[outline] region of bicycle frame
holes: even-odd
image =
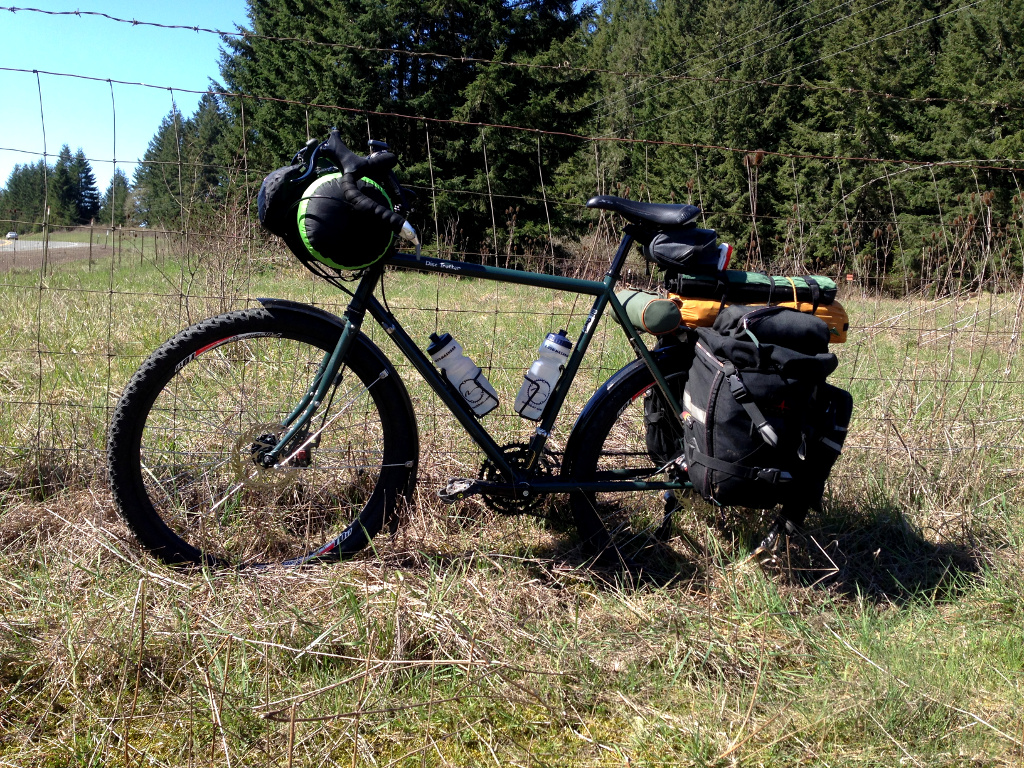
[[[370,268],[361,279],[345,312],[345,327],[334,350],[326,354],[315,379],[300,402],[282,424],[287,430],[273,450],[264,457],[266,462],[276,462],[289,444],[307,425],[336,379],[346,355],[368,312],[390,337],[409,361],[515,490],[516,495],[578,491],[609,492],[613,491],[679,489],[685,484],[672,481],[616,480],[581,483],[528,476],[542,454],[548,435],[560,412],[604,311],[610,305],[634,350],[647,366],[676,418],[681,419],[681,410],[654,358],[613,292],[634,239],[628,226],[603,280],[595,281],[398,253]],[[529,453],[525,472],[509,465],[498,445],[467,406],[459,393],[442,375],[397,320],[373,294],[386,265],[423,272],[456,275],[593,296],[594,302],[562,374],[549,397],[528,448]]]

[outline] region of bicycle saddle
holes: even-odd
[[[587,201],[586,207],[613,211],[620,214],[633,223],[638,224],[652,224],[660,227],[681,228],[694,223],[702,211],[696,206],[685,204],[662,204],[646,203],[608,195],[598,195]]]

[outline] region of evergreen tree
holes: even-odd
[[[97,216],[100,205],[100,197],[95,178],[91,165],[85,155],[83,150],[79,148],[74,157],[71,166],[72,177],[75,183],[77,219],[77,223],[81,225],[89,225]]]
[[[375,138],[386,140],[403,160],[408,182],[428,186],[427,135],[430,131],[434,179],[443,192],[436,198],[440,222],[457,220],[472,244],[516,239],[505,230],[505,211],[511,206],[522,205],[521,220],[544,222],[544,205],[517,198],[540,198],[536,136],[508,131],[487,132],[487,172],[483,158],[483,138],[478,128],[365,115],[357,110],[393,112],[426,117],[512,124],[573,132],[584,123],[577,104],[589,79],[572,70],[517,68],[392,53],[396,51],[551,65],[580,60],[579,26],[587,11],[574,11],[572,0],[482,1],[459,0],[441,5],[411,0],[376,5],[358,0],[332,0],[314,5],[303,0],[250,0],[250,21],[256,34],[364,46],[374,51],[246,38],[230,41],[222,63],[222,72],[229,91],[350,108],[353,113],[324,108],[305,108],[268,101],[229,102],[234,124],[240,125],[243,107],[251,165],[273,167],[283,164],[310,136],[324,137],[331,126],[337,126],[353,150],[363,152],[368,128]],[[541,152],[546,171],[552,171],[579,149],[579,143],[545,139]],[[501,234],[492,231],[492,220],[501,221]]]
[[[104,195],[100,206],[98,223],[104,226],[122,226],[132,223],[133,205],[130,185],[127,177],[121,169],[116,169]]]
[[[176,108],[163,119],[135,173],[134,184],[138,219],[146,225],[179,228],[184,215],[187,220],[211,211],[224,200],[233,178],[228,171],[235,162],[226,148],[233,131],[217,96],[206,94],[202,98],[194,115],[186,120]]]
[[[0,220],[7,221],[10,228],[23,233],[42,231],[44,200],[44,177],[47,167],[42,159],[35,163],[15,165],[7,181],[3,196],[0,200]]]
[[[71,226],[78,223],[78,208],[77,191],[78,181],[77,174],[72,170],[73,157],[68,145],[64,144],[61,148],[49,179],[48,185],[50,210],[49,215],[50,226]]]
[[[188,168],[182,157],[184,124],[181,114],[175,107],[161,122],[134,174],[134,184],[137,202],[137,215],[141,223],[151,227],[175,228],[180,219],[188,185]]]

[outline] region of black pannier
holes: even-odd
[[[644,254],[647,259],[656,263],[667,272],[672,273],[682,270],[688,272],[714,272],[718,270],[719,249],[717,241],[717,231],[690,227],[684,229],[659,232],[653,235],[650,244],[644,246]]]
[[[658,386],[652,386],[644,395],[644,418],[646,447],[651,461],[659,466],[663,466],[677,457],[681,452],[682,427],[670,411],[669,407]],[[681,404],[689,370],[692,364],[696,338],[691,333],[672,334],[658,338],[655,348],[674,347],[676,353],[669,368],[663,370],[670,390],[677,402]]]
[[[698,329],[698,343],[683,395],[685,457],[691,482],[702,497],[720,505],[767,509],[783,503],[783,513],[799,525],[808,507],[819,508],[827,477],[840,452],[852,412],[852,398],[848,393],[825,382],[839,362],[827,350],[828,331],[825,323],[814,316],[781,307],[730,307],[718,316],[713,329]]]

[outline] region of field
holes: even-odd
[[[400,366],[418,413],[422,465],[417,497],[398,530],[349,563],[294,571],[232,572],[172,570],[142,552],[115,515],[102,475],[106,422],[124,384],[145,356],[182,326],[270,295],[303,300],[340,313],[344,297],[292,267],[284,255],[234,248],[148,251],[58,265],[44,279],[37,271],[6,271],[0,285],[0,326],[6,330],[0,362],[0,584],[0,766],[331,765],[1021,765],[1024,758],[1024,368],[1021,293],[897,299],[850,288],[844,297],[854,328],[833,381],[852,390],[857,405],[845,456],[836,467],[824,511],[809,518],[806,541],[792,541],[778,566],[765,572],[747,556],[765,522],[751,515],[722,518],[697,499],[681,511],[668,545],[674,556],[640,573],[593,568],[578,557],[571,529],[492,514],[474,500],[446,507],[435,494],[449,477],[476,475],[481,458],[408,366]],[[572,295],[394,272],[385,279],[387,301],[415,338],[450,331],[486,369],[503,402],[486,423],[504,441],[524,440],[532,428],[510,410],[520,380],[544,334],[561,327],[578,336],[590,304]],[[560,446],[590,391],[633,357],[619,329],[605,319],[554,442]],[[390,356],[394,346],[374,327],[369,335]]]

